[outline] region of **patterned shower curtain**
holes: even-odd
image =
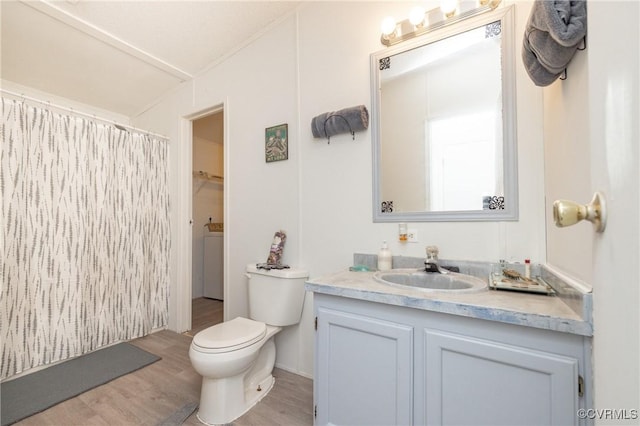
[[[83,354],[109,344],[141,336],[167,324],[170,244],[168,179],[168,141],[130,132],[82,118],[63,115],[19,101],[2,98],[0,194],[1,198],[0,287],[0,380],[25,370]]]

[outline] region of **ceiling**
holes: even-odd
[[[1,79],[130,117],[136,116],[151,106],[166,93],[237,51],[296,8],[300,2],[288,1],[217,1],[213,0],[187,1],[113,1],[77,0],[54,1],[36,0],[0,0],[1,28]]]

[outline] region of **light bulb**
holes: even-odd
[[[409,18],[410,23],[415,26],[420,26],[424,23],[425,17],[425,11],[423,7],[418,6],[416,7],[415,7],[410,11]]]
[[[446,17],[450,17],[454,15],[457,7],[457,0],[440,0],[440,8],[443,13]]]
[[[394,33],[396,27],[396,23],[394,18],[390,16],[389,16],[385,18],[384,18],[381,24],[381,30],[383,35],[388,36]]]

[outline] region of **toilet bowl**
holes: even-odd
[[[267,326],[263,323],[240,317],[207,329],[195,336],[191,346],[189,354],[193,367],[203,378],[200,407],[196,417],[205,424],[222,424],[227,423],[241,416],[267,394],[273,384],[272,372],[275,361],[275,345],[272,337],[280,331],[279,327]],[[233,335],[233,338],[228,338],[224,335]]]
[[[203,377],[200,402],[197,418],[204,424],[225,424],[233,421],[245,413],[264,397],[273,388],[274,380],[272,373],[276,356],[275,336],[282,328],[299,322],[304,301],[304,282],[308,276],[307,271],[287,269],[283,271],[275,270],[268,271],[259,269],[254,265],[248,265],[247,272],[249,295],[249,318],[238,317],[205,329],[194,336],[189,352],[190,360],[196,372]]]

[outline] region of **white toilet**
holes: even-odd
[[[194,369],[203,377],[198,419],[205,424],[225,424],[233,421],[245,413],[271,390],[274,380],[272,375],[276,354],[274,337],[282,327],[299,323],[301,316],[305,295],[304,284],[308,275],[307,271],[296,269],[274,269],[270,270],[258,269],[254,263],[247,266],[249,310],[249,319],[241,317],[210,327],[196,334],[190,347],[189,356]]]

